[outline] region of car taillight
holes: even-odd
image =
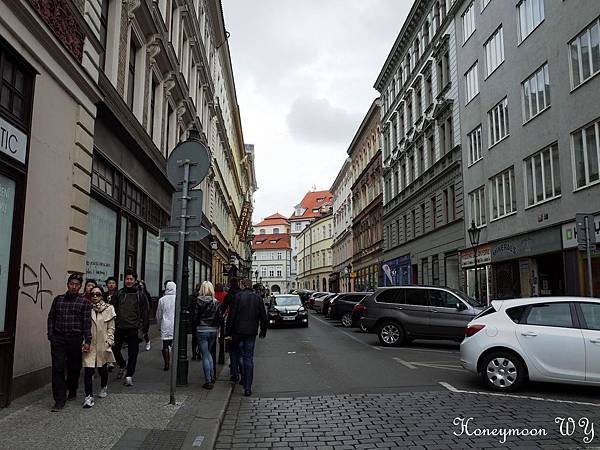
[[[465,337],[470,337],[474,335],[480,331],[484,328],[485,328],[485,325],[481,325],[475,324],[476,325],[471,325],[466,328],[465,331]]]
[[[366,313],[366,308],[364,305],[360,304],[356,304],[353,308],[353,313],[359,313],[363,315],[363,317]]]

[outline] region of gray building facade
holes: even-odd
[[[592,1],[567,2],[555,0],[470,0],[459,2],[455,23],[457,49],[458,96],[461,124],[465,214],[464,239],[470,247],[467,229],[473,221],[481,230],[478,252],[480,298],[485,299],[564,294],[588,295],[584,254],[578,251],[574,231],[575,214],[582,212],[595,214],[596,234],[600,229],[600,76],[600,2]],[[470,248],[461,253],[461,268],[465,271],[466,289],[474,295],[474,257]],[[600,252],[593,259],[593,273],[600,274]],[[595,279],[594,294],[600,296],[600,280]]]
[[[463,215],[462,156],[460,142],[461,129],[459,117],[457,57],[454,17],[458,4],[455,0],[416,0],[375,83],[375,87],[381,94],[382,147],[384,199],[383,204],[384,250],[383,277],[384,285],[424,284],[449,286],[459,288],[463,285],[462,272],[459,267],[459,252],[463,249],[465,241]]]

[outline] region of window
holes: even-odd
[[[579,305],[583,314],[585,322],[582,328],[593,330],[600,330],[600,305],[593,303],[579,303]]]
[[[599,174],[600,146],[600,122],[596,122],[572,133],[572,147],[574,167],[574,187],[577,189],[591,184],[596,182],[600,179]]]
[[[274,228],[273,230],[273,234],[279,234],[279,228]]]
[[[495,106],[488,112],[489,138],[489,146],[491,147],[506,137],[509,133],[508,111],[507,98],[505,98]]]
[[[429,155],[429,167],[433,166],[435,162],[435,151],[434,136],[435,135],[431,134],[427,137],[427,143]]]
[[[469,152],[469,164],[473,164],[483,158],[482,153],[481,130],[481,126],[478,126],[475,130],[471,131],[467,136],[468,140]]]
[[[425,76],[425,102],[426,108],[427,110],[432,103],[433,103],[432,84],[432,77],[431,72],[428,72]]]
[[[296,223],[294,224],[295,230],[296,231],[301,231],[301,225],[300,223]]]
[[[260,229],[259,232],[259,234],[263,235],[266,234],[266,230],[264,229]]]
[[[465,76],[466,94],[465,104],[467,104],[479,93],[478,76],[478,66],[477,62],[466,72]]]
[[[531,206],[536,204],[561,195],[560,169],[557,143],[551,146],[533,155],[524,160],[524,171],[526,180],[525,187],[525,197],[527,206]]]
[[[384,303],[405,304],[405,289],[387,289],[382,291],[377,295],[376,300],[379,303]]]
[[[476,226],[480,227],[486,225],[485,200],[485,189],[483,186],[469,193],[470,212],[470,219],[469,223],[474,220],[476,225]]]
[[[438,290],[431,289],[429,292],[429,297],[430,305],[434,307],[451,308],[456,309],[457,304],[461,303],[461,301],[453,295],[448,292]]]
[[[22,127],[27,128],[29,123],[29,113],[31,106],[33,78],[30,74],[25,71],[23,66],[0,47],[0,109],[17,122]],[[5,134],[5,130],[2,128],[2,142],[6,141]]]
[[[107,38],[108,20],[109,0],[102,0],[101,7],[99,36],[102,49],[100,57],[100,63],[101,69],[104,69],[105,63]]]
[[[403,218],[403,237],[405,243],[408,239],[408,220],[406,215],[404,215]]]
[[[437,214],[436,197],[434,196],[430,198],[431,218],[431,222],[432,228],[435,228],[437,224]]]
[[[409,157],[408,166],[408,184],[412,183],[414,181],[415,177],[415,175],[414,154]]]
[[[439,277],[439,258],[437,255],[433,255],[435,256],[432,256],[432,285],[436,286],[440,286]]]
[[[424,202],[420,207],[420,213],[421,229],[421,233],[424,234],[426,230],[426,224],[425,220],[426,214],[426,207]]]
[[[425,289],[406,289],[405,298],[405,303],[409,305],[422,306],[427,306],[428,301],[427,290]]]
[[[492,220],[500,218],[510,214],[516,211],[516,198],[514,192],[514,168],[512,167],[507,170],[495,176],[490,179],[490,200],[491,218]]]
[[[437,63],[437,70],[438,92],[443,91],[450,83],[450,76],[449,69],[450,71],[449,60],[449,53],[448,49],[446,49]]]
[[[269,267],[268,272],[269,272],[268,276],[270,277],[274,277],[275,271],[274,273],[274,269],[273,267]]]
[[[570,59],[571,64],[572,86],[576,87],[600,71],[600,21],[597,19],[578,35],[574,40],[569,43],[571,56]]]
[[[127,84],[127,104],[132,111],[133,111],[135,84],[136,67],[137,49],[133,39],[133,37],[130,42],[129,55],[128,75]]]
[[[491,1],[492,0],[481,0],[481,11],[483,11],[486,7]]]
[[[282,276],[282,270],[281,268],[277,268],[277,272],[276,273],[278,278],[281,278]]]
[[[119,201],[118,182],[118,174],[115,174],[115,170],[101,159],[94,157],[93,160],[91,184],[102,192]]]
[[[281,260],[283,255],[282,252],[278,251],[280,252],[277,252],[277,259],[280,260]]]
[[[465,11],[462,16],[463,26],[463,42],[466,42],[471,35],[472,35],[475,30],[475,13],[474,2],[472,2]]]
[[[484,45],[484,50],[486,57],[486,77],[493,73],[498,66],[504,61],[503,34],[503,30],[500,26]]]
[[[424,149],[421,145],[421,147],[419,147],[417,151],[418,159],[418,166],[417,171],[418,169],[418,174],[421,175],[424,171],[425,167],[424,160]]]
[[[411,213],[411,218],[412,234],[413,240],[416,236],[416,232],[417,230],[416,223],[416,214],[415,210],[412,210]]]
[[[522,323],[529,325],[533,325],[557,327],[564,327],[571,328],[573,325],[569,303],[546,303],[532,305]]]
[[[517,5],[519,22],[519,40],[522,41],[544,20],[544,0],[523,0]]]
[[[527,121],[534,117],[550,106],[551,102],[550,95],[550,88],[548,70],[548,66],[546,62],[539,70],[526,80],[522,84],[523,109],[524,121]]]
[[[422,113],[422,87],[420,83],[419,84],[416,89],[415,98],[415,106],[416,104],[415,111],[417,120],[421,117]]]

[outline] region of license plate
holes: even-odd
[[[295,320],[295,317],[284,317],[281,319],[286,320]]]

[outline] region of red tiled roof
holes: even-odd
[[[261,235],[256,235],[252,242],[252,246],[253,250],[261,250],[284,249],[291,249],[291,242],[289,234],[265,234]]]
[[[290,220],[294,220],[315,218],[321,216],[321,211],[313,212],[313,210],[320,209],[324,206],[333,206],[333,195],[328,191],[311,191],[305,195],[299,206],[305,210],[304,214],[300,216],[293,215],[294,213],[290,216]]]
[[[289,225],[289,223],[288,219],[284,216],[278,213],[276,213],[263,219],[263,221],[259,222],[260,223],[254,225],[254,227],[264,226],[283,225]]]

